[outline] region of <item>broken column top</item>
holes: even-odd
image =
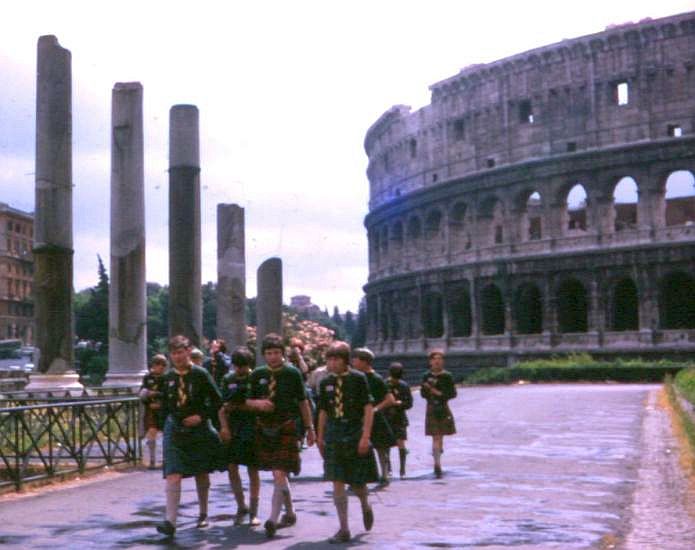
[[[130,90],[142,90],[142,84],[139,82],[116,82],[114,85],[114,91],[118,91],[123,90],[125,91]]]
[[[199,113],[198,108],[194,105],[173,105],[170,110],[169,164],[171,168],[180,167],[200,167],[199,144]]]

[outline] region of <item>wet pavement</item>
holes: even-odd
[[[431,471],[430,440],[424,436],[424,406],[419,396],[411,413],[408,477],[370,494],[377,522],[369,534],[362,529],[358,501],[350,497],[351,527],[355,546],[387,548],[560,548],[695,549],[695,518],[687,513],[693,500],[678,469],[677,448],[665,412],[656,405],[657,385],[533,385],[461,389],[452,407],[457,419],[458,435],[445,438],[444,479],[435,480]],[[194,481],[185,479],[177,537],[169,545],[153,530],[164,511],[164,488],[160,472],[111,473],[85,483],[36,495],[0,499],[0,544],[7,548],[253,548],[322,548],[338,527],[328,482],[321,482],[322,466],[316,449],[304,451],[302,475],[291,482],[299,523],[278,533],[276,538],[268,541],[260,530],[231,526],[235,506],[223,473],[213,475],[210,507],[211,527],[198,531],[194,526],[197,510]],[[272,487],[267,473],[263,473],[261,493],[261,519],[267,516]]]

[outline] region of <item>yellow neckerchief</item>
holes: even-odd
[[[192,365],[189,363],[186,369],[180,370],[174,367],[174,372],[178,377],[177,400],[177,406],[180,408],[186,405],[188,401],[189,396],[186,390],[184,379],[185,375],[191,372]]]

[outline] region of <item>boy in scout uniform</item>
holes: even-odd
[[[245,402],[249,392],[250,373],[253,362],[253,355],[247,347],[239,347],[234,350],[231,359],[234,369],[225,376],[221,383],[222,397],[225,405],[219,410],[220,437],[226,445],[229,481],[237,504],[237,510],[234,525],[241,525],[246,515],[249,514],[249,525],[253,527],[259,526],[258,511],[260,484],[257,456],[255,450],[256,426],[256,415],[247,408]],[[239,465],[245,465],[248,469],[250,498],[248,509],[245,504],[243,488],[239,472]]]
[[[326,353],[327,363],[330,374],[323,379],[320,385],[319,402],[318,446],[324,460],[325,479],[333,482],[333,495],[340,526],[339,531],[328,541],[332,543],[347,543],[351,538],[348,520],[348,500],[345,489],[347,483],[361,501],[364,528],[369,531],[373,527],[374,515],[368,500],[367,483],[377,481],[378,475],[373,451],[370,442],[373,414],[373,404],[365,375],[349,367],[350,361],[350,347],[344,342],[334,342]]]
[[[434,473],[436,478],[442,478],[441,457],[443,450],[443,436],[456,433],[455,422],[448,404],[449,400],[456,397],[457,393],[452,375],[444,369],[444,355],[442,351],[435,350],[429,353],[429,369],[423,376],[420,392],[422,397],[427,400],[425,433],[432,437],[432,450],[434,461]]]
[[[363,373],[366,377],[370,393],[374,401],[374,416],[371,441],[377,452],[381,473],[379,481],[381,485],[389,485],[389,449],[397,443],[391,427],[383,412],[395,404],[395,400],[393,396],[388,390],[382,377],[374,370],[372,365],[374,358],[373,352],[367,348],[357,348],[352,351],[352,367]]]
[[[285,361],[283,340],[279,335],[271,333],[264,337],[262,343],[262,353],[267,364],[256,368],[250,376],[250,394],[245,404],[258,413],[256,443],[256,447],[259,469],[272,471],[274,483],[270,517],[264,524],[267,537],[273,537],[278,527],[290,526],[296,523],[296,515],[294,511],[288,477],[289,473],[299,474],[300,469],[299,442],[295,419],[301,414],[306,430],[307,446],[313,445],[315,438],[311,412],[301,373]],[[277,521],[284,503],[285,511],[281,521]]]

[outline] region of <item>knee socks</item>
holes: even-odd
[[[209,479],[203,480],[205,481],[196,479],[196,488],[198,496],[199,506],[199,511],[201,516],[207,516],[208,508],[208,499],[210,484]]]
[[[145,442],[148,448],[149,454],[150,465],[154,465],[156,461],[156,439],[149,439]]]
[[[166,483],[166,520],[169,522],[176,527],[177,513],[181,495],[181,487],[180,483]]]
[[[334,501],[338,515],[340,526],[341,531],[349,531],[348,516],[348,497],[344,494],[340,496],[336,496],[334,493]]]

